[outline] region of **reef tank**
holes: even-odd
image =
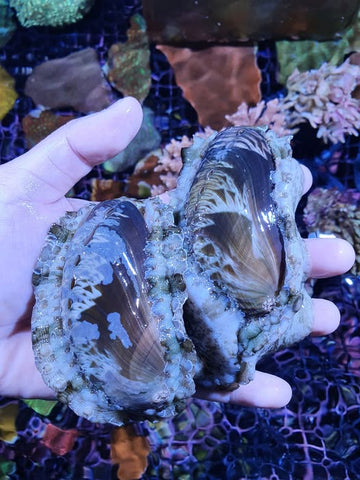
[[[32,321],[34,352],[40,372],[62,401],[0,397],[0,480],[161,480],[354,480],[360,477],[360,343],[359,339],[360,253],[360,39],[359,0],[320,1],[268,0],[188,0],[181,2],[157,0],[95,0],[59,1],[1,0],[0,5],[0,103],[1,165],[23,154],[67,122],[102,110],[124,96],[134,96],[142,105],[144,119],[138,134],[124,151],[96,167],[67,193],[68,197],[92,201],[76,215],[67,215],[52,227],[34,271],[33,281],[37,300]],[[216,387],[227,389],[252,379],[256,362],[258,369],[284,378],[294,391],[287,407],[272,409],[238,406],[193,398],[194,389]],[[345,238],[355,248],[356,262],[348,274],[305,282],[308,267],[300,236]],[[331,335],[309,338],[310,294],[333,301],[342,313],[340,327]],[[72,305],[81,302],[92,288],[111,283],[105,279],[109,261],[123,284],[115,314],[98,299],[97,310],[83,309],[79,318]],[[83,328],[87,318],[98,318],[100,309],[106,316],[114,353],[113,357]],[[127,322],[126,331],[115,323],[133,311],[140,301],[139,330]],[[314,185],[302,198],[301,167],[293,159],[311,169]],[[242,258],[235,246],[241,236],[241,245],[255,244],[256,256]],[[139,281],[118,261],[117,248],[136,266]],[[159,314],[161,337],[143,332]],[[73,277],[89,277],[85,288],[74,289]],[[143,356],[132,351],[132,345],[151,345]],[[54,310],[67,326],[47,320]],[[104,371],[117,381],[120,387],[103,382]],[[127,375],[116,376],[116,361]],[[104,236],[112,241],[112,250],[102,244]],[[59,290],[69,301],[59,301]],[[100,299],[109,295],[104,287]],[[132,357],[120,364],[131,350]]]

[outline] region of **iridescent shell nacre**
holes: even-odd
[[[174,415],[197,389],[232,389],[252,379],[257,361],[265,354],[297,341],[309,334],[312,323],[311,301],[304,287],[308,265],[306,251],[295,224],[294,213],[302,193],[302,170],[292,157],[288,139],[278,138],[266,128],[230,127],[207,139],[196,138],[192,147],[184,150],[184,166],[176,189],[170,193],[166,204],[160,197],[141,201],[123,198],[90,205],[76,213],[69,213],[51,228],[34,272],[35,304],[32,321],[33,345],[37,365],[47,385],[78,414],[91,420],[119,425],[131,421],[160,418]]]

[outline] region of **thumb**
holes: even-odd
[[[96,165],[112,157],[125,148],[135,136],[141,124],[142,118],[142,110],[140,105],[134,98],[128,97],[115,103],[103,111],[74,120],[68,123],[54,132],[28,152],[3,166],[7,168],[1,171],[14,185],[14,191],[21,192],[28,201],[52,202],[59,199],[71,189],[75,183],[88,173]]]

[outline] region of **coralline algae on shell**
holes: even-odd
[[[156,197],[141,201],[124,198],[90,205],[76,213],[69,213],[52,227],[34,273],[36,302],[32,321],[33,343],[36,362],[45,381],[76,413],[93,421],[108,422],[119,425],[129,421],[160,418],[176,414],[185,399],[193,395],[196,387],[212,389],[232,389],[253,379],[256,362],[264,354],[301,339],[310,332],[312,321],[311,301],[304,288],[307,266],[305,248],[295,225],[294,212],[302,193],[302,172],[297,162],[292,159],[288,139],[278,139],[272,132],[258,128],[231,127],[207,139],[197,138],[193,146],[184,151],[185,163],[177,189],[170,193],[168,205]]]

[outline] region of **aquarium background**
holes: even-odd
[[[315,479],[354,480],[360,477],[360,396],[359,373],[360,367],[359,314],[360,282],[355,272],[340,277],[318,281],[313,286],[315,296],[329,298],[337,304],[342,314],[341,327],[330,336],[307,339],[295,346],[277,353],[266,359],[259,368],[280,376],[289,382],[293,389],[293,398],[286,408],[274,410],[249,408],[190,400],[185,411],[174,419],[156,424],[145,423],[136,425],[122,439],[111,426],[93,424],[77,416],[59,403],[27,402],[6,398],[0,398],[0,479],[21,480],[73,480],[135,479],[132,467],[140,471],[143,460],[147,457],[147,465],[141,478],[146,480],[165,479],[230,479],[308,480]],[[101,64],[105,63],[108,51],[113,43],[126,41],[131,16],[142,11],[141,1],[97,1],[83,19],[71,25],[58,27],[24,27],[17,23],[11,38],[0,50],[0,64],[15,81],[16,101],[0,124],[0,161],[4,163],[25,152],[28,145],[22,121],[36,106],[24,92],[25,82],[34,67],[50,59],[59,58],[92,46],[96,50]],[[347,135],[344,143],[326,143],[316,137],[316,131],[305,123],[293,139],[294,156],[311,168],[314,178],[314,187],[335,188],[341,193],[343,209],[358,206],[360,185],[359,140],[355,135]],[[184,97],[181,88],[176,84],[174,72],[165,55],[152,44],[150,48],[151,86],[143,105],[153,110],[155,127],[161,135],[162,144],[191,135],[200,129],[197,112]],[[261,73],[261,98],[266,101],[286,94],[284,85],[279,82],[279,65],[275,40],[270,39],[257,42],[256,60]],[[132,175],[131,167],[124,172],[114,172],[98,167],[85,179],[70,194],[90,199],[94,177],[122,181]],[[302,210],[306,204],[305,198],[299,208],[299,223],[305,235],[305,223],[302,218]],[[334,215],[340,233],[344,212],[336,211]],[[56,114],[81,116],[70,109],[57,109]],[[117,455],[116,445],[125,445],[125,450]],[[359,227],[356,218],[351,228]],[[113,95],[120,97],[119,92],[113,90]],[[357,239],[358,229],[351,237]]]

